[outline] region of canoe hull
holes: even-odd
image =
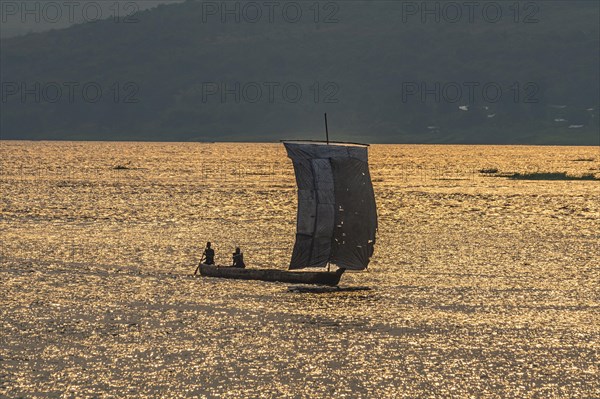
[[[200,267],[200,276],[234,279],[267,281],[272,282],[282,282],[296,284],[316,284],[321,285],[336,286],[339,282],[343,273],[341,269],[335,272],[295,272],[272,269],[248,269],[208,265],[201,264]]]

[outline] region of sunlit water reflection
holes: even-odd
[[[573,175],[600,174],[600,150],[590,147],[433,146],[380,145],[369,148],[380,221],[376,252],[368,271],[343,275],[342,286],[370,286],[364,291],[289,292],[285,284],[191,278],[205,240],[214,242],[219,264],[228,262],[234,246],[241,246],[250,267],[287,267],[294,239],[296,200],[293,170],[280,144],[215,144],[2,142],[1,185],[0,395],[11,397],[157,397],[424,397],[428,396],[567,397],[600,397],[599,369],[600,181],[516,181],[479,172],[486,168],[506,172],[563,171]]]

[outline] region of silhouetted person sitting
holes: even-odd
[[[243,253],[241,252],[239,247],[236,247],[235,251],[232,256],[233,260],[233,267],[244,268],[245,268],[245,264],[243,258]]]
[[[200,262],[209,265],[213,265],[215,264],[214,259],[215,254],[214,249],[211,248],[211,242],[207,242],[203,255]]]
[[[200,270],[200,265],[204,264],[207,265],[214,265],[215,263],[215,250],[210,247],[210,242],[206,242],[206,248],[204,248],[204,252],[202,254],[202,258],[200,258],[200,263],[198,263],[198,267],[194,270],[194,274],[198,273],[198,270]]]
[[[214,259],[215,253],[213,249],[211,247],[211,243],[207,241],[206,247],[204,251],[198,266],[194,272],[194,275],[196,275],[200,268],[200,265],[203,264],[210,265],[214,265]]]

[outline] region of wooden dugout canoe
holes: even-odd
[[[272,269],[252,269],[200,264],[200,276],[247,280],[256,280],[274,282],[280,282],[296,284],[312,284],[332,286],[338,285],[344,270],[340,269],[334,272],[297,272]]]

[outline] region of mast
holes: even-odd
[[[324,116],[325,123],[326,137],[326,142],[328,146],[329,144],[329,139],[328,128],[327,117],[327,113],[325,113]]]
[[[326,136],[326,142],[328,146],[329,144],[329,139],[328,128],[327,117],[327,113],[324,113],[325,126]],[[330,269],[330,262],[327,262],[327,270],[329,273]]]

